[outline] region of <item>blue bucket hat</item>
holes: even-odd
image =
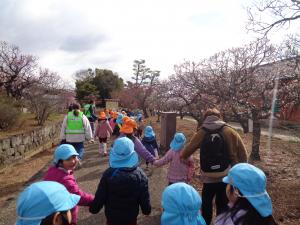
[[[205,221],[201,215],[200,210],[202,203],[201,198],[198,192],[191,186],[183,182],[179,182],[171,185],[166,188],[163,192],[162,197],[162,206],[164,210],[161,219],[161,224],[164,225],[206,225]]]
[[[179,151],[184,145],[186,141],[186,138],[184,134],[182,133],[176,133],[174,136],[174,137],[170,144],[170,148],[175,151]]]
[[[66,211],[71,209],[75,207],[78,203],[80,199],[80,196],[74,194],[70,194],[65,187],[61,184],[56,182],[50,181],[41,181],[33,184],[26,188],[20,195],[17,202],[17,221],[15,225],[40,225],[41,221],[48,216],[56,212]]]
[[[129,168],[136,167],[138,164],[138,156],[134,149],[134,145],[133,141],[126,137],[122,137],[120,138],[119,138],[115,141],[111,150],[109,159],[110,167],[115,168]]]
[[[122,122],[124,116],[123,115],[122,113],[119,113],[117,119],[116,118],[116,123],[121,124],[122,124],[123,120]]]
[[[78,156],[79,155],[73,146],[69,144],[62,144],[55,150],[54,155],[54,162],[55,164],[59,162],[59,160],[66,160],[70,157],[76,155],[74,156]]]
[[[149,138],[154,137],[155,137],[155,134],[152,127],[150,126],[146,126],[145,130],[144,131],[144,136]]]
[[[259,213],[262,217],[266,217],[272,215],[272,204],[271,199],[266,190],[266,177],[263,171],[256,167],[250,164],[246,163],[239,163],[232,167],[229,171],[228,175],[223,178],[223,182],[230,184],[239,190],[242,194],[244,195],[240,197],[245,197]]]

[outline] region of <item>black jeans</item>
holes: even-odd
[[[216,199],[215,197],[216,209],[216,215],[218,215],[225,211],[227,209],[227,205],[228,201],[226,194],[226,184],[222,182],[218,182],[220,183],[205,183],[203,184],[202,197],[202,213],[203,217],[205,220],[207,225],[210,225],[212,219],[213,205],[213,199],[215,195]]]

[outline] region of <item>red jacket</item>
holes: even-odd
[[[55,181],[64,185],[69,192],[73,194],[77,194],[77,195],[81,196],[80,200],[78,204],[80,206],[89,206],[92,201],[93,201],[94,197],[93,195],[83,192],[79,187],[77,183],[73,174],[73,171],[68,171],[60,167],[53,166],[48,169],[48,170],[44,178],[45,181]],[[71,210],[72,216],[72,223],[77,224],[77,220],[79,208],[76,206]]]

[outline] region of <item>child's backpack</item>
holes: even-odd
[[[92,105],[90,104],[85,104],[83,108],[84,108],[83,112],[85,116],[90,117],[92,113],[91,114],[92,110]]]
[[[225,125],[220,128],[216,130],[210,130],[206,128],[202,127],[202,129],[206,132],[202,142],[200,146],[200,162],[201,170],[205,172],[221,172],[227,169],[230,164],[230,160],[226,143],[222,133],[222,130]]]

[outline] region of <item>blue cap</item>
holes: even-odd
[[[15,225],[40,225],[41,221],[48,216],[56,212],[67,211],[75,207],[78,203],[80,199],[80,195],[70,194],[65,187],[61,184],[56,182],[50,181],[41,181],[33,184],[26,188],[20,195],[17,202],[17,214],[18,218]]]
[[[134,149],[134,145],[133,141],[126,137],[121,137],[116,140],[113,144],[113,146],[110,152],[109,163],[110,163],[110,167],[115,168],[125,168],[125,167],[129,168],[136,167],[138,164],[138,156]]]
[[[239,190],[242,194],[244,195],[240,197],[245,197],[259,213],[262,217],[266,217],[272,215],[272,204],[271,199],[266,190],[266,177],[263,171],[256,167],[250,164],[246,163],[239,163],[232,167],[229,171],[228,175],[223,178],[223,182],[230,184]]]
[[[170,148],[174,151],[179,151],[184,145],[186,141],[186,138],[184,134],[182,133],[176,133],[174,136],[174,137],[170,144]]]
[[[146,126],[145,130],[144,131],[144,136],[149,138],[154,137],[155,137],[155,134],[152,127],[150,126]]]
[[[201,215],[200,210],[202,203],[201,198],[198,192],[191,186],[185,183],[180,182],[171,185],[166,188],[163,192],[162,197],[162,206],[164,210],[161,219],[161,224],[164,225],[206,225],[205,221]]]
[[[123,114],[122,113],[118,113],[118,116],[116,120],[116,123],[121,124],[122,124],[123,120],[122,122],[123,118]]]
[[[60,159],[61,160],[66,160],[72,156],[77,156],[79,155],[73,146],[69,144],[62,144],[55,150],[54,157],[54,163],[58,163]]]

